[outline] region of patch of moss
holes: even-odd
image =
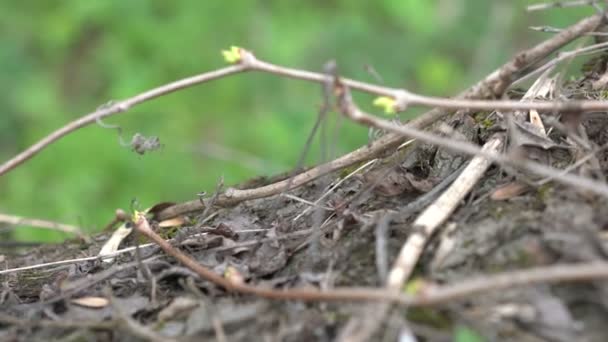
[[[453,322],[447,314],[443,313],[438,309],[426,308],[412,308],[408,309],[406,316],[408,321],[409,321],[429,326],[441,330],[448,330],[452,329]]]
[[[358,168],[364,164],[362,161],[361,163],[357,163],[348,167],[346,167],[340,170],[339,174],[339,178],[342,179],[344,178],[353,172]]]
[[[480,123],[486,120],[487,120],[487,118],[490,113],[490,112],[485,111],[481,111],[479,112],[478,112],[473,115],[473,119],[474,119],[476,123]]]
[[[550,198],[554,188],[551,183],[547,183],[542,185],[537,188],[537,198],[543,202],[543,203],[549,198]]]
[[[164,239],[172,239],[177,233],[180,227],[175,226],[173,227],[168,227],[160,231],[159,234]]]

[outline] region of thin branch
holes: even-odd
[[[487,159],[477,156],[471,160],[462,172],[455,171],[456,178],[448,189],[422,213],[416,219],[413,224],[414,230],[403,245],[386,279],[386,287],[387,291],[398,293],[412,272],[428,241],[434,232],[456,208],[464,197],[482,176],[491,164]],[[372,307],[358,318],[351,318],[341,333],[340,341],[367,341],[380,326],[380,322],[388,313],[391,307],[386,303],[381,303]],[[504,139],[498,137],[488,141],[483,147],[487,150],[497,150],[502,144]],[[440,184],[430,192],[441,191]],[[366,322],[361,325],[357,322]]]
[[[234,282],[217,274],[209,269],[199,264],[193,259],[171,245],[155,233],[150,227],[144,215],[140,213],[133,227],[159,245],[163,250],[203,278],[229,291],[251,294],[259,297],[277,300],[328,301],[381,301],[392,302],[405,305],[422,306],[438,305],[446,302],[465,298],[474,294],[488,291],[538,283],[573,282],[608,278],[608,262],[597,262],[585,264],[563,265],[536,268],[523,271],[508,272],[492,276],[485,276],[460,283],[426,290],[415,296],[404,295],[397,292],[371,288],[334,288],[330,290],[302,289],[277,290],[264,287],[258,287],[238,282]]]
[[[601,2],[597,0],[572,0],[570,1],[558,1],[543,3],[535,4],[527,6],[526,10],[529,12],[549,9],[554,8],[562,8],[582,6],[595,6]]]
[[[361,166],[344,177],[330,188],[313,203],[314,206],[318,205],[318,204],[336,189],[340,186],[347,180],[353,176],[359,173],[366,168],[367,168],[376,162],[378,160],[373,159]],[[298,214],[293,220],[295,222],[300,218],[308,213],[313,208],[311,207],[305,209],[302,213]]]
[[[434,233],[440,226],[458,206],[491,165],[490,161],[478,155],[471,160],[462,172],[455,172],[456,176],[448,189],[418,216],[412,225],[413,232],[402,246],[386,280],[386,289],[397,293],[403,286],[413,271],[426,245]],[[359,317],[351,318],[340,334],[340,341],[367,341],[379,329],[380,323],[386,316],[390,309],[390,305],[386,303],[380,303],[371,307]],[[354,111],[358,110],[351,97],[348,89],[342,89],[339,93],[340,110],[348,117],[352,117]],[[482,150],[498,153],[504,143],[504,135],[496,135],[487,141]],[[542,80],[546,80],[546,75],[535,83],[524,97],[524,100],[530,98],[533,92],[537,92]],[[409,204],[400,210],[400,214],[408,213]],[[439,184],[425,196],[435,191],[442,191]],[[440,183],[447,182],[448,178]],[[361,325],[357,322],[366,322]],[[336,83],[340,86],[338,79]]]
[[[608,278],[608,262],[596,262],[581,264],[546,266],[519,271],[507,272],[495,275],[485,275],[458,283],[444,286],[425,289],[415,296],[405,295],[384,289],[364,288],[335,288],[330,290],[302,289],[277,290],[266,288],[261,288],[240,283],[234,283],[227,279],[200,265],[194,260],[171,245],[151,230],[145,217],[140,214],[134,228],[155,242],[167,253],[203,278],[230,291],[252,294],[260,297],[278,300],[329,301],[385,301],[410,306],[432,306],[466,298],[476,294],[519,286],[525,286],[542,283],[577,282]],[[11,324],[17,323],[0,319]]]
[[[463,141],[454,140],[411,128],[407,126],[402,126],[396,125],[389,121],[373,116],[362,111],[355,105],[349,92],[345,85],[338,82],[337,85],[342,87],[341,92],[340,111],[350,119],[365,126],[378,128],[435,145],[443,147],[452,151],[476,156],[480,156],[500,164],[518,167],[539,175],[547,177],[552,177],[557,181],[563,184],[575,187],[579,190],[585,190],[608,198],[608,185],[602,182],[595,181],[591,179],[571,174],[562,175],[562,171],[542,164],[519,158],[516,158],[501,154],[491,150],[485,150],[480,148],[476,145]]]
[[[27,218],[18,216],[3,214],[0,213],[0,222],[8,223],[12,225],[25,225],[40,228],[58,231],[71,234],[74,234],[80,237],[84,236],[81,229],[79,227],[61,223],[45,220],[31,218]]]
[[[20,272],[30,270],[65,265],[74,264],[87,261],[103,260],[117,256],[126,253],[136,250],[136,246],[130,246],[102,256],[97,255],[95,256],[71,259],[62,260],[19,267],[10,269],[0,270],[0,275]],[[262,243],[290,239],[302,236],[306,236],[311,234],[313,229],[306,229],[270,238],[266,238],[253,241],[247,241],[228,246],[215,247],[208,250],[210,252],[223,251],[243,247],[253,246]],[[156,246],[156,243],[147,243],[139,246],[140,249]],[[189,237],[194,238],[208,234],[206,233],[201,234],[195,234]],[[245,232],[264,231],[262,230],[252,230],[244,230],[239,232]],[[180,243],[183,244],[187,244],[190,240],[185,240]],[[174,242],[176,239],[171,239],[167,242]]]
[[[538,267],[517,271],[510,271],[493,275],[483,275],[457,283],[423,291],[409,303],[413,306],[433,306],[470,297],[474,295],[486,292],[510,289],[517,286],[527,286],[535,284],[560,283],[567,282],[577,282],[604,279],[608,277],[608,263],[604,262],[592,262],[588,263],[568,264],[555,265],[544,267]]]
[[[233,65],[221,69],[176,81],[150,90],[125,100],[103,106],[97,110],[73,121],[69,123],[48,135],[6,162],[0,165],[0,176],[6,173],[31,158],[52,143],[66,135],[80,128],[112,115],[125,112],[136,105],[167,94],[202,83],[245,71],[247,69],[242,65]]]
[[[316,208],[328,211],[332,211],[335,209],[325,206],[319,205],[318,202],[312,202],[304,199],[297,196],[286,193],[282,193],[281,196],[306,204],[309,206],[307,209],[312,208]]]
[[[598,148],[584,156],[580,159],[574,163],[563,169],[560,175],[564,175],[576,169],[585,163],[592,158],[596,157],[596,154],[608,148],[608,144],[604,144],[604,145]],[[535,182],[535,186],[541,186],[553,180],[554,179],[550,177],[548,177]]]
[[[48,267],[65,265],[74,264],[81,262],[97,260],[102,260],[114,257],[118,255],[132,251],[137,247],[133,246],[121,249],[109,254],[101,256],[95,256],[63,260],[20,267],[2,270],[0,270],[0,275],[7,274]],[[141,248],[151,247],[157,245],[154,243],[148,243],[138,246]]]
[[[582,20],[532,48],[522,52],[473,86],[458,95],[459,98],[471,98],[494,97],[498,96],[508,87],[519,72],[585,33],[594,30],[603,19],[599,14]],[[364,146],[332,161],[318,166],[294,177],[291,181],[291,187],[297,187],[324,175],[349,166],[375,158],[390,149],[397,147],[407,139],[401,134],[392,133],[385,136],[368,146]],[[289,182],[283,181],[255,189],[239,190],[232,193],[234,202],[225,204],[234,205],[244,200],[255,199],[270,196],[281,192]],[[403,127],[411,128],[425,128],[451,113],[437,108],[424,113]],[[159,218],[163,219],[202,209],[201,205],[197,199],[170,207],[159,213]],[[324,75],[312,76],[308,73],[304,74],[314,79],[322,80]],[[350,80],[343,80],[344,85],[351,86]]]
[[[234,282],[217,274],[211,270],[199,264],[198,262],[174,247],[158,235],[151,229],[147,220],[144,215],[139,214],[137,220],[134,224],[135,229],[156,243],[166,253],[172,256],[180,262],[203,278],[227,290],[255,295],[263,298],[283,300],[324,301],[349,300],[381,300],[398,301],[405,300],[404,295],[386,293],[386,291],[369,288],[337,288],[325,291],[314,289],[300,289],[278,290],[262,287],[258,287],[239,282]]]
[[[435,306],[467,298],[487,292],[508,289],[518,286],[528,286],[539,284],[579,282],[608,279],[608,262],[592,262],[590,263],[566,264],[543,267],[536,267],[518,271],[505,272],[493,275],[482,275],[475,278],[462,280],[450,285],[426,288],[416,295],[412,296],[365,288],[359,288],[335,289],[323,291],[305,289],[299,290],[282,290],[259,289],[267,294],[272,292],[273,296],[264,296],[252,292],[240,291],[243,287],[252,288],[244,284],[234,288],[236,291],[249,293],[272,299],[283,300],[328,301],[350,300],[365,301],[374,300],[392,302],[406,306]],[[66,327],[72,327],[71,322],[66,322],[43,320],[19,320],[11,316],[0,313],[0,322],[16,325],[34,325]],[[103,328],[106,326],[96,322],[79,322],[79,324],[96,328]],[[112,326],[111,321],[106,323]]]
[[[557,27],[549,26],[531,26],[527,28],[536,31],[547,33],[558,33],[564,30],[562,29]],[[583,34],[586,36],[608,36],[608,32],[602,32],[592,31],[594,32],[590,32]]]
[[[258,60],[245,50],[241,50],[242,56],[240,63],[210,72],[177,81],[151,90],[122,101],[106,106],[73,121],[53,132],[0,166],[0,176],[28,160],[50,144],[73,131],[105,117],[126,111],[136,105],[154,98],[185,88],[249,70],[264,71],[273,74],[320,83],[324,83],[327,75],[282,67]],[[423,105],[448,109],[462,108],[479,109],[538,109],[580,111],[595,110],[608,108],[608,104],[598,101],[585,101],[567,104],[535,102],[526,103],[507,101],[499,102],[485,101],[474,103],[459,100],[455,102],[445,99],[421,96],[404,90],[384,87],[357,81],[344,79],[343,83],[353,89],[378,95],[395,97],[398,108],[404,109],[409,105]],[[459,96],[466,98],[500,94],[506,89],[513,74],[583,34],[594,29],[601,21],[600,14],[585,19],[525,52],[518,55],[511,61]],[[423,127],[436,121],[448,113],[431,111],[411,123],[417,127]],[[399,143],[388,138],[376,145],[380,151],[390,148],[392,143]],[[360,150],[351,153],[338,159],[349,160],[351,166]],[[331,163],[323,172],[327,173],[333,171]],[[366,159],[371,159],[370,151],[366,151]]]
[[[540,67],[524,76],[514,81],[512,85],[520,84],[526,80],[531,78],[555,66],[559,63],[565,60],[570,60],[575,57],[579,56],[588,55],[599,53],[608,49],[608,42],[601,43],[595,44],[581,48],[578,48],[571,51],[567,51],[559,53],[556,58],[549,61]]]
[[[416,231],[409,236],[406,242],[402,247],[389,274],[387,282],[388,287],[394,289],[399,289],[410,275],[419,259],[426,244],[435,231],[449,216],[457,207],[490,166],[491,162],[483,157],[477,156],[471,160],[467,166],[460,175],[444,193],[430,206],[421,214],[417,218],[412,225]],[[485,151],[498,151],[503,144],[504,140],[502,137],[495,137],[487,142],[482,149]]]
[[[462,109],[471,110],[542,110],[556,112],[556,111],[579,112],[597,111],[608,110],[608,103],[604,101],[589,100],[560,102],[556,101],[529,101],[507,100],[503,101],[485,100],[452,99],[427,96],[414,93],[407,90],[373,85],[351,80],[344,80],[343,83],[350,88],[357,90],[362,90],[373,94],[394,97],[396,109],[402,111],[411,106],[422,106],[454,110]],[[326,82],[326,76],[321,74],[283,67],[259,60],[249,51],[241,50],[242,57],[242,63],[250,69],[269,73],[291,78],[320,82]],[[357,87],[352,87],[353,83]]]

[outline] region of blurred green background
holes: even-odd
[[[224,66],[220,51],[234,45],[245,47],[269,62],[318,71],[327,60],[336,58],[342,75],[366,81],[378,82],[364,67],[371,65],[386,84],[432,95],[451,96],[488,73],[516,52],[546,38],[547,34],[528,30],[529,25],[567,26],[594,11],[584,8],[527,13],[524,6],[534,1],[443,0],[323,1],[289,2],[285,1],[229,2],[189,0],[177,1],[106,0],[102,1],[2,1],[0,7],[0,160],[4,161],[59,127],[111,100],[123,99],[168,82]],[[198,191],[212,192],[221,175],[228,186],[258,175],[268,175],[294,168],[321,103],[320,86],[258,73],[247,73],[204,84],[138,106],[128,112],[106,119],[105,123],[121,125],[126,141],[135,133],[158,136],[165,147],[142,157],[120,145],[116,131],[92,125],[67,136],[21,166],[0,178],[0,213],[47,219],[81,226],[92,232],[107,224],[118,207],[127,208],[134,197],[145,207],[161,201],[183,201],[195,198]],[[367,142],[367,129],[345,122],[338,138],[337,153],[342,154]],[[43,241],[64,239],[66,235],[21,226],[14,231],[16,238]],[[317,163],[320,147],[316,141],[306,164]],[[370,103],[371,97],[359,94],[359,102]]]

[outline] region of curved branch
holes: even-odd
[[[210,72],[173,82],[97,110],[69,123],[53,132],[0,166],[0,176],[6,173],[31,158],[53,142],[70,133],[99,119],[125,111],[138,104],[175,91],[244,71],[255,70],[324,84],[327,76],[323,74],[282,67],[258,60],[251,53],[241,49],[242,56],[240,64],[230,66]],[[484,101],[480,102],[458,101],[422,96],[400,89],[389,88],[347,79],[342,82],[352,89],[379,95],[395,97],[398,108],[403,109],[409,105],[423,105],[447,109],[465,108],[480,109],[537,109],[581,111],[604,109],[608,108],[608,104],[594,101],[560,104],[553,103],[501,101]],[[534,47],[520,54],[480,82],[459,95],[458,98],[478,98],[492,96],[502,93],[510,83],[513,75],[588,31],[594,30],[602,20],[602,15],[596,15],[585,19]],[[379,141],[375,148],[363,153],[367,156],[363,159],[357,159],[356,154],[361,154],[361,149],[342,157],[342,161],[349,160],[349,165],[372,158],[377,152],[394,146],[401,142],[401,138],[393,135]],[[440,119],[449,113],[433,109],[412,122],[415,127],[422,128]],[[324,174],[334,171],[334,169],[325,169]]]

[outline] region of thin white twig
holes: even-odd
[[[604,197],[608,197],[608,185],[588,178],[572,174],[568,174],[562,175],[562,170],[557,169],[532,161],[498,153],[493,150],[481,149],[476,145],[468,142],[451,139],[440,136],[406,126],[396,125],[389,121],[373,116],[362,111],[352,102],[352,97],[346,88],[341,100],[341,112],[354,121],[367,126],[371,126],[402,135],[409,138],[413,138],[428,143],[443,147],[452,151],[466,154],[474,156],[480,156],[497,163],[521,168],[536,174],[548,177],[552,177],[557,181],[563,184],[575,187],[580,190],[585,190],[600,195]]]
[[[57,261],[26,266],[15,268],[10,269],[0,270],[0,275],[35,269],[71,264],[87,261],[98,260],[102,260],[114,257],[118,255],[132,251],[136,249],[136,246],[131,246],[103,256],[97,256],[69,259]],[[145,248],[157,245],[154,243],[149,243],[138,246],[140,248]]]
[[[315,203],[312,202],[296,196],[291,194],[284,193],[280,195],[282,196],[308,205],[310,209],[311,208],[314,207],[323,209],[324,210],[331,211],[334,209],[324,206],[322,206],[315,202]]]
[[[529,79],[546,70],[555,66],[559,63],[565,60],[569,60],[575,57],[580,56],[584,56],[602,52],[608,49],[608,42],[601,43],[595,44],[570,51],[560,52],[557,57],[549,61],[537,69],[514,81],[511,86],[515,86]]]
[[[11,159],[0,165],[0,176],[6,173],[31,158],[52,143],[69,133],[105,117],[126,111],[136,105],[161,96],[189,87],[234,74],[252,70],[261,71],[282,76],[325,84],[327,79],[327,75],[302,70],[282,67],[256,59],[254,55],[248,51],[240,48],[241,58],[239,64],[233,65],[213,71],[173,82],[145,92],[125,100],[110,104],[69,123],[48,135]],[[557,111],[561,110],[576,111],[598,111],[608,109],[608,104],[604,101],[573,101],[565,103],[555,102],[537,102],[493,101],[439,98],[420,95],[403,89],[385,87],[353,80],[345,79],[341,81],[352,89],[382,96],[386,96],[394,98],[396,102],[395,109],[404,111],[407,107],[416,105],[447,109],[489,110],[493,109],[504,110],[527,110],[532,109]],[[602,18],[599,14],[582,20],[565,31],[558,34],[528,51],[530,55],[540,57],[544,56],[554,49],[558,48],[582,34],[595,28]],[[506,65],[510,70],[498,70],[489,75],[486,80],[498,80],[492,91],[502,91],[509,82],[505,77],[524,66],[517,64],[524,64],[529,57],[522,54]],[[442,116],[440,114],[429,115],[424,120],[436,120]],[[471,89],[471,94],[479,91],[477,85]]]
[[[312,204],[316,206],[317,205],[343,183],[350,178],[356,174],[375,163],[378,159],[374,159],[369,161],[352,172],[350,173],[335,184],[329,189]],[[294,222],[310,211],[312,207],[309,207],[302,212],[293,219]],[[413,140],[408,141],[411,143]]]
[[[8,223],[12,225],[24,225],[31,226],[39,228],[53,230],[83,236],[82,230],[79,227],[71,225],[56,222],[45,220],[31,218],[27,218],[13,215],[9,215],[0,213],[0,222]]]
[[[435,231],[449,216],[454,211],[461,201],[482,176],[491,164],[491,161],[481,156],[476,156],[469,163],[460,175],[444,193],[416,219],[412,225],[414,228],[415,232],[409,236],[406,242],[402,247],[396,260],[389,274],[387,282],[387,286],[392,289],[399,289],[412,272],[426,243]],[[503,143],[502,138],[496,137],[486,142],[482,150],[487,152],[491,151],[496,153],[501,147]]]
[[[555,27],[549,26],[530,26],[529,29],[536,31],[550,33],[558,33],[563,31],[563,29]],[[608,32],[602,32],[592,31],[594,32],[590,32],[583,34],[586,36],[608,36]]]
[[[608,144],[604,144],[604,145],[600,147],[589,153],[571,165],[565,168],[559,175],[564,175],[574,170],[579,167],[592,158],[598,153],[608,148]],[[553,178],[551,177],[547,177],[540,180],[535,183],[538,187],[539,186],[543,185],[553,180]]]
[[[594,6],[600,3],[598,0],[571,0],[569,1],[557,1],[544,3],[534,4],[527,6],[526,10],[529,12],[536,11],[545,10],[553,8],[562,8],[584,6]]]

